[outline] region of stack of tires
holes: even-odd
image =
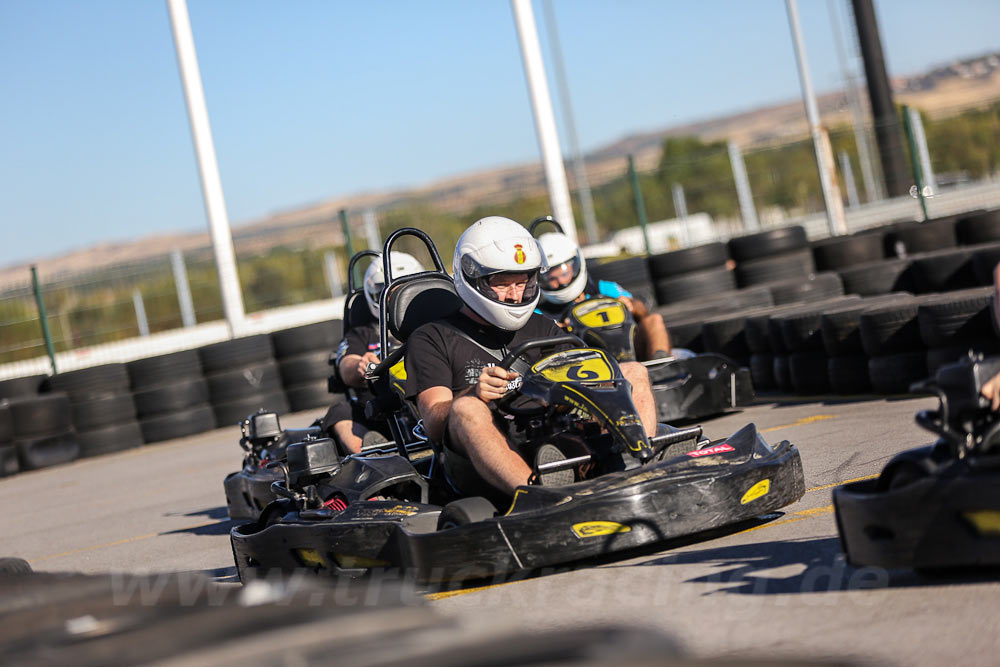
[[[329,393],[328,378],[331,373],[330,356],[338,345],[342,335],[342,321],[330,320],[271,333],[271,338],[281,378],[290,409],[294,412],[330,406],[334,397]]]
[[[662,306],[729,291],[736,289],[736,282],[731,269],[727,265],[729,254],[725,244],[716,242],[661,254],[653,255],[648,258],[648,267],[654,286],[657,302]]]
[[[18,457],[13,415],[9,402],[24,399],[37,398],[42,382],[49,376],[43,375],[36,375],[0,381],[0,477],[12,475],[18,472],[21,468]],[[68,416],[68,409],[63,412]],[[31,424],[25,424],[29,429]]]
[[[617,283],[623,287],[635,297],[642,299],[651,309],[657,302],[651,286],[651,280],[646,257],[634,256],[618,260],[601,262],[593,259],[587,261],[588,275],[595,280],[604,280]]]
[[[271,338],[266,333],[213,344],[199,348],[198,352],[209,390],[209,398],[215,417],[216,424],[221,427],[237,424],[250,414],[262,408],[282,414],[289,412],[289,405],[282,386],[279,368],[274,356]]]
[[[58,392],[10,399],[6,405],[9,422],[8,444],[0,457],[1,474],[11,474],[15,472],[42,468],[75,460],[81,455],[81,445],[74,432],[71,420],[70,400],[65,393]]]
[[[215,416],[209,400],[208,385],[203,376],[200,357],[196,350],[186,350],[168,354],[135,360],[126,364],[141,430],[146,443],[158,442],[212,430],[215,426]]]
[[[805,279],[817,271],[804,227],[798,225],[779,228],[744,236],[731,238],[728,243],[729,254],[736,263],[736,279],[741,287],[751,286],[796,279]]]
[[[113,363],[52,375],[43,384],[43,390],[64,393],[68,396],[72,423],[75,429],[81,458],[110,453],[141,446],[144,442],[136,415],[135,405],[131,394],[126,366],[121,363]]]

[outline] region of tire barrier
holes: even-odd
[[[249,414],[260,409],[267,409],[283,414],[291,411],[282,387],[277,363],[273,356],[273,346],[269,335],[262,334],[213,344],[198,349],[209,392],[209,401],[215,415],[216,425],[222,427],[235,425]]]
[[[0,464],[5,474],[42,468],[75,460],[82,454],[82,447],[78,437],[74,432],[70,417],[71,411],[70,399],[65,393],[58,392],[35,396],[26,396],[9,400],[6,404],[10,420],[10,441],[0,443],[0,447],[8,448],[0,457]]]
[[[136,360],[127,364],[142,437],[147,444],[212,430],[216,426],[209,399],[209,387],[203,376],[201,359],[198,350],[186,350],[178,352]]]
[[[0,399],[5,399],[18,398],[24,396],[34,396],[39,394],[43,381],[47,379],[48,375],[34,375],[0,381]]]
[[[273,332],[271,336],[276,357],[281,386],[283,387],[289,410],[293,412],[328,407],[338,398],[330,394],[327,380],[333,370],[329,359],[342,338],[342,321],[331,320],[285,330]]]
[[[904,257],[917,253],[934,251],[957,246],[957,240],[955,231],[956,225],[955,217],[945,217],[922,222],[910,221],[898,223],[888,229],[885,237],[886,257]]]
[[[812,253],[817,271],[833,271],[861,264],[880,261],[884,258],[884,232],[877,231],[868,233],[862,232],[847,236],[835,237],[818,241],[812,244]]]
[[[959,243],[963,245],[971,245],[996,242],[1000,241],[1000,210],[993,210],[989,211],[978,211],[964,214],[957,219],[955,227],[956,236]]]

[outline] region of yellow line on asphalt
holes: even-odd
[[[160,535],[163,533],[151,533],[110,542],[81,548],[59,553],[28,559],[31,564],[63,557],[102,549],[120,545],[146,540]],[[191,530],[216,524],[218,521],[209,521],[178,529],[168,532]]]
[[[764,433],[775,431],[786,428],[808,424],[815,422],[837,418],[837,415],[828,415],[820,414],[807,417],[801,418],[792,423],[775,426],[763,429],[759,432]]]
[[[873,479],[878,477],[879,473],[842,481],[840,482],[834,483],[808,489],[806,492],[811,492],[826,489],[851,483]]]
[[[457,596],[486,590],[520,582],[513,582],[508,582],[464,589],[426,594],[424,597],[429,600],[435,601]]]
[[[803,520],[815,516],[825,515],[833,512],[833,506],[830,505],[822,507],[802,510],[786,515],[788,518],[759,525],[738,532],[733,534],[742,534],[754,531],[763,528],[771,527]]]

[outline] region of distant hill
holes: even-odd
[[[343,241],[336,215],[341,208],[355,211],[384,208],[413,198],[448,211],[466,211],[473,205],[513,190],[528,192],[544,190],[544,175],[540,164],[535,162],[467,173],[406,189],[341,196],[232,226],[237,251],[258,251],[280,244],[335,244]],[[622,174],[626,155],[633,154],[640,169],[656,166],[664,137],[691,134],[705,140],[731,139],[745,147],[785,142],[809,133],[802,101],[795,100],[682,125],[633,134],[588,153],[584,158],[592,185]],[[915,106],[934,117],[949,115],[956,110],[1000,98],[1000,53],[957,61],[914,76],[895,78],[893,84],[897,101]],[[209,246],[208,232],[166,235],[98,245],[35,261],[42,276],[51,277],[56,273],[72,272],[147,259],[178,247],[186,251]],[[824,123],[831,127],[850,123],[850,116],[844,91],[822,95],[817,100]],[[0,280],[9,284],[28,280],[28,263],[0,269]]]

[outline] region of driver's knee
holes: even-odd
[[[632,361],[633,362],[621,362],[620,367],[623,375],[632,385],[633,391],[645,389],[647,390],[651,387],[647,368],[640,363]]]
[[[661,332],[666,335],[666,326],[661,314],[657,313],[651,313],[642,319],[641,326],[644,326],[649,332]]]

